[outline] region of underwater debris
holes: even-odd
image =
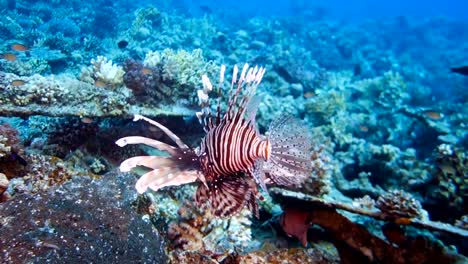
[[[258,100],[251,101],[266,69],[257,67],[252,68],[245,64],[239,77],[237,65],[234,67],[231,85],[231,92],[227,112],[221,118],[221,109],[218,103],[216,115],[211,116],[208,93],[212,90],[212,85],[207,76],[202,75],[204,89],[198,91],[202,112],[197,112],[197,116],[207,135],[202,140],[200,148],[195,152],[170,131],[159,123],[139,115],[135,115],[134,121],[145,120],[161,129],[177,144],[178,149],[158,141],[141,137],[128,137],[117,140],[116,144],[122,147],[128,144],[145,144],[168,153],[171,157],[144,156],[131,158],[121,163],[120,170],[126,172],[137,166],[142,166],[152,169],[138,180],[136,187],[139,193],[143,193],[149,188],[155,191],[163,187],[200,181],[195,199],[200,206],[209,201],[213,215],[224,217],[235,215],[246,206],[258,216],[258,206],[255,197],[261,197],[253,180],[266,192],[266,183],[288,186],[300,186],[312,171],[310,138],[306,127],[290,117],[282,117],[271,123],[268,138],[263,138],[255,129],[255,117]],[[225,66],[221,66],[218,94],[224,83]]]

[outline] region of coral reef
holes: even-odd
[[[314,197],[275,188],[271,193],[274,199],[282,201],[283,206],[287,208],[282,225],[285,231],[293,231],[294,236],[301,237],[309,228],[298,228],[314,224],[319,226],[331,234],[333,240],[339,242],[335,244],[342,258],[371,262],[376,261],[384,263],[406,263],[410,259],[411,263],[424,263],[428,261],[437,261],[453,263],[460,263],[467,261],[466,257],[455,253],[435,242],[429,242],[431,238],[419,235],[414,237],[400,233],[401,238],[399,246],[395,246],[386,242],[363,227],[351,221],[335,209],[339,209],[375,218],[381,220],[393,222],[398,225],[411,225],[450,233],[459,236],[464,240],[468,236],[468,232],[459,228],[438,222],[433,222],[427,219],[410,219],[403,217],[396,218],[384,211],[380,212],[359,207],[350,204],[333,201],[326,199],[319,199]],[[341,243],[345,242],[346,246],[351,248],[361,256],[351,255]],[[415,216],[414,202],[410,201],[411,206],[404,206],[411,208],[412,216]],[[393,197],[396,195],[391,193],[387,197]],[[397,195],[397,199],[400,199],[402,195]]]
[[[5,174],[1,173],[0,174],[0,202],[1,202],[5,201],[9,199],[9,194],[5,192],[7,189],[9,185],[9,181]]]
[[[435,207],[440,208],[441,215],[435,212],[434,217],[453,221],[461,217],[468,209],[468,203],[467,199],[468,193],[468,180],[467,176],[468,172],[468,160],[466,152],[460,151],[456,149],[452,146],[447,144],[440,144],[435,150],[434,154],[435,166],[433,172],[433,181],[428,185],[428,189],[427,193],[428,199],[427,203],[429,207]]]
[[[195,104],[195,91],[201,87],[199,80],[199,76],[207,73],[212,74],[216,67],[210,62],[204,60],[201,50],[197,49],[190,53],[184,50],[174,51],[166,48],[163,52],[151,51],[147,53],[145,59],[142,63],[129,59],[124,64],[125,73],[124,77],[124,81],[127,87],[133,91],[134,95],[141,99],[150,99],[156,102],[174,103],[178,100],[183,99],[192,104]]]
[[[91,59],[92,69],[92,75],[94,78],[95,83],[101,82],[110,88],[115,88],[121,86],[123,83],[123,78],[125,73],[122,67],[115,64],[110,60],[103,56],[99,56],[95,59]]]
[[[170,223],[168,229],[168,236],[175,248],[191,251],[198,251],[208,256],[213,256],[221,254],[229,254],[234,252],[241,253],[252,247],[251,243],[251,221],[249,220],[251,213],[246,208],[239,214],[229,219],[222,219],[214,217],[207,208],[197,208],[193,205],[187,203],[178,210],[179,217],[178,221]]]
[[[147,116],[158,116],[162,115],[173,116],[177,116],[186,115],[187,111],[183,106],[169,106],[162,108],[141,104],[132,100],[133,95],[130,90],[124,87],[113,89],[105,89],[101,87],[97,87],[89,83],[77,80],[67,75],[41,77],[43,76],[23,77],[21,78],[13,74],[0,72],[0,92],[3,94],[0,97],[0,112],[6,115],[12,115],[27,116],[34,115],[57,116],[94,117],[99,117],[116,116],[123,117],[133,115],[133,113],[141,113]],[[21,83],[15,86],[15,81],[19,81]]]
[[[0,247],[0,262],[94,261],[109,262],[154,262],[166,260],[164,247],[173,263],[303,263],[373,262],[432,261],[451,263],[467,261],[442,245],[454,245],[460,253],[466,255],[468,139],[467,118],[468,77],[450,72],[450,67],[461,66],[468,62],[466,24],[449,17],[426,18],[404,17],[369,19],[349,23],[334,20],[327,10],[310,9],[305,1],[290,2],[294,17],[257,15],[256,5],[226,9],[225,3],[194,4],[189,1],[159,1],[148,3],[113,1],[45,1],[0,1],[0,169]],[[260,219],[254,219],[245,214],[230,221],[212,218],[203,208],[194,208],[188,201],[193,200],[193,185],[135,197],[129,190],[134,183],[132,176],[112,174],[116,164],[126,158],[151,152],[139,147],[117,148],[113,141],[122,136],[142,135],[164,141],[168,139],[159,132],[128,121],[135,113],[154,118],[196,146],[202,130],[193,118],[202,73],[212,75],[218,72],[214,65],[241,62],[261,65],[269,69],[259,90],[262,98],[257,115],[259,131],[263,133],[273,119],[289,114],[305,120],[313,135],[313,173],[302,187],[288,189],[302,195],[291,203],[283,189],[280,196],[275,189],[260,204]],[[151,230],[150,225],[168,233],[174,239],[164,246],[160,236]],[[202,98],[213,100],[216,94],[204,91]],[[129,207],[130,203],[143,215],[143,222]],[[297,238],[309,245],[301,248]],[[121,40],[129,45],[120,47]]]
[[[424,216],[427,217],[427,212],[423,212],[421,204],[410,195],[410,194],[400,190],[392,190],[380,196],[375,203],[375,207],[377,208],[385,214],[392,217],[420,218]]]
[[[10,179],[17,176],[24,166],[26,162],[22,157],[24,153],[24,148],[21,143],[19,132],[8,123],[0,123],[0,173]]]

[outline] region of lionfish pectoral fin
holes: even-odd
[[[166,152],[170,154],[171,155],[173,155],[177,153],[177,149],[174,147],[160,141],[144,137],[138,136],[131,136],[127,137],[121,138],[115,142],[118,146],[123,147],[130,144],[143,144]]]
[[[180,149],[189,149],[189,147],[176,135],[166,127],[159,123],[149,118],[145,117],[141,115],[136,114],[134,117],[133,121],[135,122],[141,120],[143,120],[157,127],[162,130],[165,134],[175,142]]]
[[[311,176],[312,169],[311,154],[311,139],[306,126],[302,124],[294,118],[289,116],[284,116],[272,122],[270,126],[268,139],[271,145],[271,154],[267,161],[264,165],[264,169],[268,174],[269,179],[275,184],[287,186],[294,185],[298,186],[304,182],[307,178]]]
[[[189,183],[195,182],[197,179],[197,171],[178,171],[173,169],[167,168],[162,168],[160,169],[155,169],[146,173],[139,178],[135,186],[137,190],[140,194],[144,193],[149,188],[155,191],[167,186],[176,186]]]
[[[136,156],[125,160],[120,164],[119,168],[121,172],[128,172],[132,170],[134,168],[138,166],[141,166],[152,169],[156,169],[159,167],[170,166],[174,163],[171,160],[165,157],[153,156]]]
[[[269,193],[268,192],[265,182],[265,174],[263,170],[263,166],[265,162],[261,159],[257,159],[251,172],[250,171],[251,174],[255,180],[255,181],[261,188],[265,193]]]
[[[205,176],[202,172],[199,172],[198,174],[198,178],[203,184],[207,189],[208,187],[208,186]]]
[[[211,202],[211,208],[213,215],[220,217],[228,217],[236,214],[242,210],[246,205],[248,201],[251,197],[251,191],[249,183],[245,179],[243,175],[237,175],[221,177],[209,183],[208,194],[209,199]]]

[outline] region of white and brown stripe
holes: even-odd
[[[260,138],[252,124],[242,119],[235,119],[232,121],[222,121],[220,125],[208,132],[202,143],[202,149],[206,154],[206,162],[202,163],[202,167],[208,180],[221,176],[229,175],[238,172],[248,172],[253,168],[255,160],[259,158],[268,159],[269,151],[269,142]]]

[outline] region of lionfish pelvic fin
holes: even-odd
[[[195,195],[195,203],[200,207],[207,202],[209,202],[212,214],[215,216],[225,218],[236,214],[246,207],[253,210],[258,210],[256,203],[255,196],[252,191],[251,186],[245,176],[241,174],[236,174],[234,175],[224,176],[208,183],[208,187],[201,184],[199,185]]]

